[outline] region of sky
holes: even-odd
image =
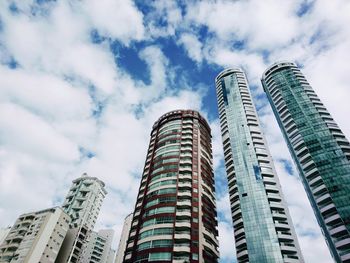
[[[233,234],[215,92],[214,78],[223,68],[240,66],[246,73],[263,128],[273,157],[306,263],[324,263],[332,261],[287,148],[262,88],[260,78],[264,70],[274,62],[286,60],[298,63],[306,77],[347,137],[350,138],[350,125],[347,115],[350,111],[350,26],[350,2],[346,0],[282,0],[202,1],[82,0],[2,0],[0,4],[0,227],[11,225],[20,214],[62,204],[72,180],[86,172],[105,181],[108,193],[103,204],[96,229],[112,228],[116,231],[114,247],[118,245],[124,217],[133,210],[144,164],[152,125],[163,114],[174,109],[192,109],[200,111],[207,119],[212,129],[219,227],[220,263],[236,262]]]

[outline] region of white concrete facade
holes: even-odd
[[[55,261],[66,234],[69,228],[70,218],[60,207],[56,207],[36,212],[24,214],[18,218],[0,247],[0,262],[22,263],[40,262],[42,263]]]
[[[81,259],[78,261],[83,263],[85,262],[89,262],[93,263],[98,262],[103,263],[107,263],[109,257],[113,257],[114,256],[110,255],[111,249],[111,244],[113,240],[114,232],[114,230],[110,229],[104,229],[106,230],[101,230],[97,232],[92,232],[89,237],[89,241],[86,244],[83,249]]]
[[[2,244],[6,237],[9,233],[11,229],[11,227],[6,227],[8,228],[1,228],[0,231],[0,245]]]
[[[105,189],[105,185],[102,181],[95,177],[91,177],[84,173],[81,177],[73,181],[70,189],[66,197],[63,205],[63,209],[71,216],[72,220],[72,228],[79,227],[84,224],[88,230],[93,230],[101,207],[103,201],[107,193]]]
[[[115,263],[122,263],[126,247],[127,241],[129,234],[133,217],[133,213],[131,213],[125,218],[123,227],[119,243],[117,252],[116,257]]]

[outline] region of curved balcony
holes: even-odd
[[[234,235],[237,236],[238,236],[244,233],[245,231],[245,230],[243,227],[239,229],[234,231]]]
[[[334,209],[335,209],[335,205],[332,203],[328,205],[325,205],[327,206],[321,208],[320,211],[322,214],[325,214],[330,211]]]
[[[278,239],[284,242],[290,242],[294,240],[292,235],[285,234],[279,233],[278,234]]]
[[[191,211],[176,211],[176,216],[184,216],[191,217]]]
[[[179,234],[181,233],[175,233],[174,238],[174,239],[183,240],[191,240],[191,235],[187,233]]]
[[[191,197],[192,195],[191,191],[178,191],[177,195],[180,197]]]
[[[176,221],[175,223],[175,227],[178,228],[191,228],[191,223],[189,222],[182,222]]]
[[[271,193],[267,193],[268,200],[270,201],[274,201],[281,202],[282,200],[281,196],[279,194]]]
[[[244,219],[240,218],[236,220],[233,220],[233,226],[236,228],[238,225],[243,224],[243,220]]]
[[[269,202],[270,206],[272,209],[283,210],[285,209],[281,202]]]
[[[171,235],[154,235],[156,236],[152,236],[146,237],[140,240],[138,240],[137,245],[150,241],[159,240],[163,240],[167,239],[168,240],[172,240],[173,238],[173,236]],[[128,244],[131,244],[131,247],[133,247],[134,243],[133,242]]]
[[[309,185],[312,186],[315,184],[317,184],[321,182],[323,182],[321,176],[317,175],[319,176],[317,176],[311,180],[309,181]]]
[[[309,152],[306,152],[303,156],[299,158],[299,162],[302,163],[309,158],[311,159],[312,157]]]
[[[297,253],[297,249],[295,247],[282,245],[280,246],[282,253],[289,254],[293,254]]]
[[[330,235],[334,236],[338,236],[342,234],[343,233],[347,233],[347,229],[344,225],[340,225],[340,226],[334,228],[329,231],[330,233]]]
[[[266,186],[265,184],[265,189],[267,192],[268,193],[279,193],[280,189],[275,185],[267,184]]]
[[[173,228],[173,224],[171,223],[167,223],[169,224],[155,224],[143,227],[144,228],[140,228],[140,232],[139,232],[140,234],[146,231],[159,228]]]
[[[327,193],[323,195],[322,196],[317,198],[316,201],[319,205],[320,204],[324,202],[324,201],[328,201],[331,200],[331,197],[329,193]]]
[[[236,242],[235,244],[237,248],[239,248],[244,245],[246,245],[246,243],[247,243],[245,238],[242,238],[242,239]]]
[[[192,205],[190,200],[178,200],[176,204],[176,205],[180,207],[182,206],[191,207]]]
[[[313,168],[309,171],[305,173],[306,178],[307,178],[312,175],[314,175],[314,173],[318,172],[318,169],[315,167]]]
[[[241,259],[248,256],[248,250],[244,250],[242,251],[237,253],[237,259]]]
[[[283,220],[287,220],[287,216],[285,214],[279,213],[272,213],[272,217],[277,220],[282,219]]]
[[[232,212],[232,217],[234,218],[241,217],[241,209],[240,208],[236,210],[237,211]]]
[[[349,247],[350,245],[350,238],[346,238],[346,239],[341,240],[335,243],[336,248],[339,249],[345,247]]]
[[[179,182],[178,185],[179,188],[192,188],[192,183],[188,182]]]
[[[175,243],[173,251],[175,252],[182,253],[190,253],[191,251],[191,250],[190,246],[177,246]],[[182,260],[181,262],[183,262]]]
[[[283,258],[283,262],[286,263],[300,263],[301,262],[300,259],[290,258]]]
[[[277,230],[281,230],[282,231],[286,230],[290,230],[290,226],[288,224],[284,224],[276,222],[274,224]]]
[[[344,262],[346,262],[350,261],[350,252],[346,254],[341,256],[341,260]]]
[[[326,217],[325,222],[327,224],[331,224],[336,221],[340,221],[341,219],[339,215],[340,214],[336,214],[329,217]]]
[[[314,196],[315,194],[315,196],[319,194],[323,191],[327,191],[327,189],[325,185],[323,184],[311,190],[313,194]]]
[[[211,250],[213,254],[214,253],[218,258],[219,255],[219,251],[218,253],[217,247],[216,247],[212,244],[208,242],[205,240],[204,241],[204,246],[206,250]]]
[[[271,177],[263,176],[263,182],[270,184],[276,184],[276,179],[275,181],[274,177]]]
[[[187,172],[185,171],[190,172],[192,171],[192,167],[179,166],[179,172]]]
[[[209,237],[211,238],[212,242],[213,242],[217,245],[215,246],[219,246],[219,245],[218,241],[216,237],[213,233],[209,231],[205,228],[204,227],[203,233]]]

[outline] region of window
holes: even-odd
[[[144,213],[144,217],[156,214],[165,213],[174,213],[175,211],[175,207],[166,206],[164,207],[160,207],[153,209],[151,209]]]
[[[155,253],[150,253],[149,256],[149,261],[160,261],[169,260],[170,262],[171,258],[171,255],[172,257],[171,253],[167,252],[159,252]]]
[[[142,224],[142,228],[143,227],[151,225],[160,224],[172,223],[174,222],[174,218],[172,217],[156,217],[158,218],[153,218],[146,221]]]
[[[140,234],[140,239],[142,239],[150,236],[163,235],[172,235],[173,233],[173,228],[155,228],[157,229],[153,229],[145,231]]]

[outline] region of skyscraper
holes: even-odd
[[[59,250],[62,245],[69,226],[70,218],[60,207],[55,207],[35,212],[23,214],[18,218],[4,240],[0,247],[0,262],[9,262],[13,263],[26,262],[41,262],[46,263],[51,262],[55,262]]]
[[[317,219],[333,256],[336,262],[350,262],[350,144],[297,66],[293,63],[287,62],[273,64],[265,71],[262,77],[262,83],[291,154],[298,170]]]
[[[237,255],[238,262],[262,263],[281,262],[304,262],[302,257],[295,232],[290,218],[288,209],[283,197],[279,181],[263,134],[260,126],[256,110],[253,104],[246,77],[242,69],[225,69],[216,78],[216,87],[226,169],[229,187],[229,191]]]
[[[205,119],[198,112],[191,110],[175,110],[160,117],[153,127],[149,146],[136,203],[125,255],[124,262],[151,262],[155,261],[168,262],[218,262],[217,220],[214,181],[212,166],[211,130]]]
[[[71,221],[70,228],[67,234],[61,249],[57,258],[57,262],[77,262],[81,260],[83,247],[84,243],[88,242],[90,234],[94,228],[102,203],[104,198],[107,193],[105,189],[105,185],[102,181],[95,177],[91,177],[84,173],[81,177],[73,181],[73,183],[64,201],[63,208],[67,214],[71,217]]]
[[[129,234],[133,217],[133,213],[131,213],[125,218],[121,235],[119,243],[118,248],[116,255],[115,263],[123,263],[124,255],[126,247],[128,236],[129,238]]]

